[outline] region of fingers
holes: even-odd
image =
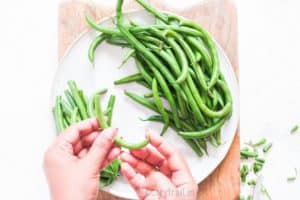
[[[81,137],[89,134],[99,129],[99,124],[96,118],[91,118],[73,125],[68,128],[58,137],[57,141],[61,141],[66,142],[70,144],[74,145],[79,141]]]
[[[78,154],[78,158],[80,158],[80,159],[86,156],[88,151],[88,149],[86,148],[82,149]]]
[[[194,180],[186,162],[182,155],[174,148],[165,141],[164,140],[161,136],[154,134],[149,134],[150,136],[150,142],[167,160],[168,165],[169,169],[170,170],[172,175],[171,176],[172,183],[177,187],[185,187],[185,185],[194,184]]]
[[[148,164],[143,161],[139,160],[130,154],[124,152],[124,153],[121,154],[120,158],[122,161],[127,163],[139,173],[140,173],[145,176],[146,176],[155,169],[150,165]]]
[[[117,159],[121,152],[121,148],[119,147],[113,147],[110,152],[109,152],[107,157],[103,164],[102,163],[101,169],[103,169],[109,165],[113,160]]]
[[[76,155],[84,148],[89,148],[97,137],[100,132],[99,131],[95,131],[88,135],[82,137],[74,146],[74,154]]]
[[[166,159],[168,161],[169,167],[171,171],[172,172],[180,170],[186,170],[188,169],[186,161],[185,161],[181,155],[175,148],[170,145],[160,136],[155,134],[149,133],[150,137],[150,141],[151,145],[155,147]]]
[[[144,177],[136,172],[128,163],[124,162],[121,165],[121,172],[135,191],[140,199],[144,199],[148,193],[148,192],[145,188],[146,181]]]
[[[105,159],[108,153],[112,147],[113,145],[114,139],[117,133],[117,129],[113,128],[109,128],[104,130],[103,130],[97,137],[91,147],[87,155],[86,154],[86,158],[91,167],[95,170],[95,172],[99,171],[99,170],[104,162]]]
[[[158,167],[162,173],[163,173],[167,176],[171,176],[171,172],[168,166],[168,162],[167,161],[158,151],[153,148],[149,147],[147,147],[137,150],[132,150],[129,152],[137,158],[146,162],[155,167]]]

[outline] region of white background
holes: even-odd
[[[50,113],[49,104],[51,86],[57,66],[57,0],[42,1],[34,0],[20,1],[2,1],[0,8],[0,23],[1,27],[0,38],[0,127],[0,199],[49,199],[47,187],[42,169],[42,157],[44,151],[51,141],[49,118]],[[300,179],[291,184],[286,184],[286,177],[293,173],[294,166],[300,168],[300,134],[290,135],[289,130],[293,125],[300,122],[300,80],[300,66],[299,62],[300,52],[300,11],[300,6],[297,0],[258,0],[246,1],[238,0],[239,22],[241,101],[241,131],[243,140],[265,137],[273,141],[274,147],[269,154],[267,163],[263,173],[264,184],[268,189],[273,199],[299,199],[299,193]],[[184,3],[191,3],[196,0],[185,0]],[[184,1],[171,1],[183,3]]]

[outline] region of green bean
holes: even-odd
[[[131,45],[127,42],[122,41],[111,38],[109,38],[105,41],[108,43],[115,46],[119,46],[123,48],[127,47],[125,48],[131,48]]]
[[[152,77],[144,68],[141,63],[137,58],[135,61],[136,62],[136,66],[139,72],[144,79],[148,84],[149,85],[153,84],[152,83]]]
[[[226,120],[227,119],[222,119],[210,127],[206,129],[199,131],[195,131],[185,132],[183,131],[179,132],[180,135],[185,138],[205,138],[210,136],[215,132],[219,130],[225,122]]]
[[[88,117],[87,111],[85,105],[85,104],[82,99],[80,93],[77,88],[76,83],[73,81],[68,81],[68,84],[71,91],[71,93],[77,106],[78,106],[79,112],[82,118],[83,119],[87,119]]]
[[[194,37],[198,37],[203,35],[202,33],[194,29],[186,27],[180,27],[176,25],[143,25],[145,26],[131,27],[127,27],[131,32],[136,33],[144,31],[148,31],[149,29],[154,28],[162,30],[166,30],[167,29],[171,30],[184,34],[189,35]]]
[[[221,139],[221,130],[218,130],[214,135],[214,137],[218,146],[220,146],[222,144]]]
[[[117,6],[117,10],[116,14],[117,18],[117,27],[118,27],[120,31],[128,41],[135,49],[155,66],[159,69],[166,79],[176,90],[180,90],[179,86],[176,82],[174,78],[169,71],[162,63],[152,52],[148,51],[146,47],[140,42],[127,30],[123,24],[122,8],[123,0],[118,0]]]
[[[119,85],[127,83],[135,82],[141,80],[143,80],[143,76],[139,73],[135,73],[137,74],[130,75],[115,81],[114,82],[115,85]]]
[[[147,135],[146,139],[138,143],[129,143],[125,141],[121,138],[118,136],[117,136],[114,141],[115,144],[121,147],[126,148],[132,150],[136,149],[140,149],[148,145],[150,141],[150,137],[148,136]]]
[[[104,89],[99,89],[99,90],[94,93],[96,94],[102,95],[106,93],[107,93],[108,89],[106,88],[102,88]]]
[[[202,56],[205,63],[208,67],[211,67],[212,65],[212,60],[210,55],[206,48],[201,43],[201,42],[194,37],[190,36],[189,36],[187,37],[186,38],[188,43],[192,46],[198,50],[197,52],[199,51],[201,56]]]
[[[87,16],[85,16],[86,22],[94,29],[100,32],[110,35],[118,35],[122,36],[122,35],[119,30],[111,28],[107,28],[103,26],[97,24],[91,17]]]
[[[267,144],[263,149],[263,152],[266,153],[271,149],[272,145],[272,143]]]
[[[143,81],[136,81],[136,83],[146,88],[146,89],[150,89],[151,91],[151,87],[147,82]]]
[[[119,67],[117,68],[121,68],[129,59],[135,55],[135,51],[136,50],[132,49],[128,51],[121,63]]]
[[[151,69],[153,71],[154,75],[159,83],[161,88],[169,103],[173,114],[176,127],[178,128],[180,127],[178,114],[176,104],[171,92],[166,82],[163,77],[157,69],[153,66],[151,62],[147,61],[147,59],[145,59],[145,61]]]
[[[71,124],[74,124],[78,122],[79,121],[78,118],[78,109],[79,108],[75,107],[72,112],[71,117]]]
[[[197,117],[199,121],[203,124],[206,124],[205,120],[202,114],[197,105],[197,103],[194,98],[192,94],[191,89],[184,83],[183,82],[182,87],[184,92],[186,96],[184,99],[189,103],[193,111]],[[166,39],[161,32],[156,29],[152,28],[150,31],[157,36],[161,38],[166,40],[174,50],[177,57],[181,58],[180,61],[181,62],[180,65],[183,65],[186,61],[184,53],[178,45],[177,46],[174,38],[172,38]],[[197,92],[197,88],[193,87],[195,88]],[[191,84],[191,82],[188,83]],[[187,100],[188,98],[188,102]]]
[[[261,163],[264,164],[265,163],[265,159],[261,158],[255,158],[256,161]]]
[[[188,114],[184,100],[183,100],[181,95],[177,92],[176,91],[176,96],[178,103],[178,107],[181,114],[183,118],[187,118],[188,116]]]
[[[70,116],[71,116],[72,109],[64,99],[60,99],[62,100],[60,101],[61,103],[62,110],[65,115]]]
[[[168,22],[168,16],[166,16],[166,15],[162,13],[157,11],[154,7],[151,6],[143,0],[136,0],[142,7],[157,18],[161,20],[162,21],[167,24]]]
[[[85,107],[86,108],[87,108],[88,100],[86,96],[84,95],[83,90],[79,90],[79,94],[82,101]]]
[[[64,92],[66,97],[68,101],[72,108],[73,106],[73,108],[77,106],[76,105],[74,98],[73,99],[72,95],[69,90],[65,90]]]
[[[57,128],[59,133],[65,129],[64,121],[63,121],[64,119],[62,110],[61,105],[61,98],[62,100],[61,96],[58,96],[56,99],[56,104],[54,109],[55,119],[56,119],[58,123],[57,124]]]
[[[145,94],[144,93],[144,98],[152,98],[153,96],[153,92],[149,92]],[[159,97],[163,97],[163,96],[159,91],[158,93]]]
[[[184,75],[184,80],[187,78],[189,66],[188,63],[187,58],[189,58],[191,64],[196,73],[197,79],[200,83],[201,86],[206,90],[207,90],[207,86],[205,80],[204,75],[202,71],[200,66],[197,63],[196,65],[196,60],[193,52],[189,46],[178,34],[174,32],[169,30],[165,30],[164,34],[166,35],[170,35],[176,39],[179,43],[183,49],[184,51],[184,53],[180,53],[183,52],[183,51],[179,49],[177,48],[181,48],[175,43],[172,47],[178,49],[177,52],[181,54],[178,54],[179,60],[181,61],[182,69],[182,74],[177,80],[177,82],[181,82],[179,80],[182,75]]]
[[[88,104],[88,113],[89,117],[94,117],[95,115],[95,103],[94,99],[95,95],[94,95],[89,99]],[[99,95],[101,94],[95,93]]]
[[[221,87],[224,91],[226,99],[226,104],[222,109],[218,111],[214,111],[208,108],[203,102],[199,94],[198,94],[196,86],[193,83],[191,79],[188,79],[189,84],[190,82],[191,89],[193,92],[193,94],[198,104],[198,105],[205,114],[210,117],[222,117],[227,115],[231,112],[232,106],[232,98],[229,90],[225,82],[221,81],[222,80],[217,80],[217,85]]]
[[[175,75],[181,74],[180,73],[180,69],[178,64],[175,59],[171,59],[173,58],[164,50],[161,50],[155,49],[155,46],[151,44],[147,43],[145,45],[150,48],[167,63],[168,63],[169,66]],[[176,81],[178,82],[178,78]]]
[[[169,125],[169,117],[165,110],[164,106],[159,96],[158,91],[158,87],[157,80],[155,79],[153,79],[152,84],[152,88],[154,103],[155,103],[158,110],[163,117],[165,122],[164,127],[162,132],[163,134],[166,130],[166,127],[170,126]]]
[[[205,140],[203,139],[197,139],[199,146],[205,151],[206,155],[208,155],[207,146],[207,144]]]
[[[215,85],[218,80],[219,75],[220,73],[219,66],[219,62],[218,53],[214,43],[211,38],[210,36],[202,27],[195,23],[191,21],[182,21],[181,24],[181,26],[190,27],[195,28],[193,29],[197,30],[203,34],[202,36],[211,51],[212,57],[212,64],[213,70],[210,81],[208,85],[208,89],[210,89]]]
[[[291,134],[296,133],[294,132],[298,132],[296,131],[300,128],[298,127],[300,126],[296,125],[292,127],[290,131]]]
[[[104,115],[102,111],[102,109],[100,99],[100,94],[99,96],[98,94],[94,96],[95,110],[96,116],[98,119],[100,125],[102,129],[108,128],[108,126],[105,120]]]
[[[257,152],[254,152],[241,150],[240,152],[241,156],[250,157],[257,157],[258,156]]]
[[[268,141],[264,138],[262,139],[256,143],[252,145],[253,147],[257,147],[262,145],[266,143]]]
[[[124,93],[125,95],[129,97],[136,102],[156,112],[158,112],[158,111],[155,105],[152,101],[149,101],[149,100],[139,96],[133,93],[129,92],[125,90]]]
[[[108,102],[107,109],[108,111],[108,109],[110,110],[107,115],[107,122],[108,126],[111,126],[112,118],[113,111],[115,103],[115,101],[116,97],[113,95],[111,95]]]
[[[90,45],[88,52],[88,57],[91,63],[94,63],[95,53],[96,50],[99,45],[105,40],[105,35],[103,34],[98,35],[95,39],[94,39]]]

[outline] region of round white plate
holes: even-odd
[[[56,96],[61,95],[66,88],[68,80],[75,80],[80,88],[84,89],[88,95],[92,94],[95,90],[102,88],[108,88],[108,92],[102,99],[103,106],[106,106],[110,94],[116,94],[116,103],[113,115],[113,126],[119,128],[119,134],[129,141],[136,142],[144,138],[145,129],[149,129],[153,132],[159,133],[163,125],[157,123],[140,121],[140,118],[145,118],[155,113],[137,104],[123,94],[125,89],[141,95],[147,92],[146,89],[134,83],[120,86],[114,86],[113,81],[136,72],[134,61],[132,59],[120,69],[118,68],[124,56],[128,50],[117,47],[104,43],[99,46],[96,52],[95,67],[90,63],[87,56],[88,48],[91,42],[97,34],[94,30],[90,30],[79,37],[67,52],[61,62],[57,72],[53,86],[52,96],[53,104]],[[225,156],[230,147],[234,137],[238,123],[239,107],[239,97],[237,81],[230,63],[223,50],[217,45],[220,61],[221,70],[227,82],[232,93],[234,103],[232,116],[222,129],[222,138],[223,144],[218,148],[214,148],[210,144],[208,148],[209,156],[198,157],[182,139],[171,129],[168,130],[164,137],[169,143],[175,146],[185,156],[194,177],[198,183],[204,179],[218,166]],[[111,186],[102,189],[117,196],[130,199],[136,199],[137,197],[133,190],[123,178],[119,177]],[[154,18],[144,11],[135,11],[137,12],[128,13],[125,18],[133,20],[141,24],[145,24],[154,23]],[[102,21],[101,24],[107,26],[115,26],[111,17]],[[55,129],[53,129],[53,134],[55,133]]]

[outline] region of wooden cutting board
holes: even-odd
[[[199,3],[185,8],[181,10],[177,10],[168,5],[163,4],[161,0],[150,0],[149,2],[159,9],[173,12],[199,23],[210,32],[227,53],[237,77],[239,76],[238,62],[237,17],[236,5],[230,0],[219,0],[199,1]],[[240,146],[239,141],[239,131],[237,131],[234,141],[227,155],[223,161],[214,172],[201,183],[199,185],[198,200],[231,200],[238,199],[240,190],[239,171],[239,150]],[[77,39],[80,34],[88,28],[83,16],[87,14],[98,20],[114,14],[115,10],[114,6],[101,5],[101,0],[97,5],[93,3],[88,3],[78,0],[63,1],[59,7],[59,58],[60,60],[73,41]],[[125,10],[135,10],[140,8],[133,0],[125,0]],[[101,191],[98,200],[116,200],[121,199]]]

